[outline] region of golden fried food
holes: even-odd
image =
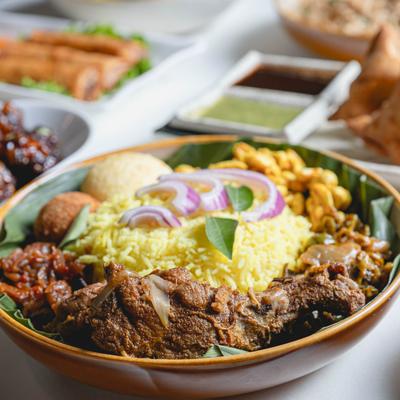
[[[87,204],[91,206],[91,211],[95,211],[99,204],[99,202],[91,196],[87,194],[79,192],[67,192],[56,196],[47,203],[41,210],[35,222],[34,229],[34,233],[37,240],[59,243],[63,238],[67,232],[70,226],[83,207]]]
[[[161,160],[148,154],[130,152],[126,152],[108,157],[103,161],[94,166],[89,172],[81,187],[82,191],[91,195],[101,201],[108,200],[117,195],[134,196],[137,190],[142,187],[155,183],[159,176],[171,173],[170,167]]]
[[[85,65],[57,60],[51,60],[39,58],[28,58],[23,55],[18,56],[12,55],[1,55],[0,70],[0,81],[16,84],[20,84],[23,79],[27,77],[39,82],[48,81],[54,82],[64,87],[76,98],[82,100],[95,100],[100,96],[101,92],[100,75],[97,69],[93,66],[89,64]]]
[[[143,58],[146,53],[146,49],[137,42],[130,40],[112,37],[105,35],[92,35],[83,33],[73,32],[38,31],[37,31],[34,31],[27,40],[32,42],[60,46],[65,46],[89,52],[108,54],[120,57],[133,65]]]
[[[122,58],[102,53],[88,52],[65,46],[53,46],[47,44],[13,40],[3,41],[0,40],[0,55],[5,58],[10,57],[24,57],[28,62],[32,60],[35,62],[39,60],[54,61],[72,64],[78,64],[82,66],[91,66],[97,69],[100,76],[100,83],[103,89],[111,89],[122,77],[128,70],[131,65]],[[45,76],[42,80],[46,80]]]
[[[348,100],[344,103],[330,119],[343,119],[348,120],[365,114],[369,114],[380,108],[383,102],[390,97],[397,82],[400,78],[400,35],[397,30],[389,26],[384,26],[376,36],[372,42],[362,67],[362,71],[357,79],[352,83]]]
[[[354,121],[349,121],[349,127],[369,145],[371,146],[382,154],[388,156],[395,164],[400,164],[400,84],[400,80],[392,95],[384,104],[381,109],[368,118],[358,119]]]

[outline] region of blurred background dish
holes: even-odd
[[[18,38],[30,36],[33,31],[57,31],[61,32],[75,30],[88,30],[104,32],[112,36],[117,33],[127,37],[133,37],[140,41],[143,38],[146,43],[148,54],[142,61],[146,62],[135,73],[136,66],[140,66],[141,62],[126,72],[125,76],[118,82],[114,90],[104,92],[103,96],[90,101],[82,100],[66,95],[63,90],[59,91],[59,85],[46,85],[41,87],[36,80],[23,86],[7,82],[3,75],[0,84],[0,98],[34,98],[51,103],[86,111],[115,107],[128,102],[137,94],[139,89],[153,81],[170,68],[188,57],[197,53],[202,47],[201,41],[176,35],[148,32],[142,36],[140,32],[120,29],[108,24],[87,24],[66,19],[56,18],[38,15],[21,14],[0,11],[0,41],[4,45],[7,39],[14,40]],[[32,67],[28,61],[28,56],[26,52],[22,57],[23,63],[16,65],[16,72],[20,74],[22,64]],[[3,61],[2,67],[5,68],[6,51],[2,51]],[[33,58],[39,56],[38,51],[34,49]],[[60,78],[59,70],[54,70],[55,74]],[[68,68],[69,64],[64,62],[64,67]],[[23,45],[23,41],[18,40],[19,45]],[[20,63],[21,57],[17,58]]]
[[[79,115],[68,111],[45,105],[36,101],[27,100],[21,101],[3,102],[0,106],[0,201],[8,199],[15,191],[40,175],[47,172],[82,147],[88,138],[90,129],[88,123]]]
[[[396,11],[399,7],[393,1],[359,0],[340,0],[336,1],[322,0],[274,0],[276,7],[284,26],[292,37],[305,47],[322,56],[341,60],[362,59],[370,41],[382,21],[389,22],[388,15],[393,14],[393,24],[396,24]],[[391,7],[398,8],[391,10]]]
[[[12,102],[13,105],[22,111],[24,119],[24,123],[27,129],[32,129],[38,126],[44,126],[52,130],[57,136],[61,154],[61,162],[82,148],[90,136],[91,128],[85,117],[79,113],[54,106],[45,103],[37,100],[20,99]]]
[[[98,22],[115,23],[124,28],[133,28],[136,30],[147,30],[172,33],[192,31],[201,28],[211,22],[233,4],[237,0],[105,0],[101,1],[95,0],[50,0],[61,12],[70,17],[91,22]]]

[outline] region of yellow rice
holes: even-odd
[[[257,291],[265,289],[274,277],[281,276],[285,267],[294,268],[298,256],[312,235],[309,221],[304,217],[294,215],[288,207],[280,216],[255,223],[248,223],[241,221],[238,215],[230,212],[214,213],[214,215],[239,219],[239,224],[236,233],[232,261],[227,258],[210,244],[205,233],[205,218],[201,216],[185,219],[181,218],[182,228],[130,228],[121,226],[118,222],[123,212],[131,208],[146,204],[162,204],[161,200],[147,198],[142,201],[127,197],[120,197],[103,203],[96,212],[90,216],[87,231],[71,249],[79,255],[82,262],[94,264],[99,267],[112,261],[123,264],[129,269],[145,275],[156,269],[165,270],[176,267],[185,267],[191,272],[194,278],[216,287],[222,284],[245,291],[252,287]]]

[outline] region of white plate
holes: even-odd
[[[150,57],[153,66],[151,70],[136,78],[128,82],[120,89],[109,95],[103,97],[96,101],[80,101],[68,96],[34,89],[26,88],[16,85],[4,83],[0,83],[0,97],[3,99],[14,98],[34,98],[47,101],[52,104],[57,103],[64,106],[77,108],[81,110],[100,110],[116,106],[125,100],[133,97],[139,88],[156,78],[168,68],[201,50],[203,46],[201,42],[169,35],[141,32],[137,32],[145,37],[149,43]],[[0,12],[0,36],[16,36],[28,34],[34,29],[51,30],[62,30],[73,22],[69,20],[39,16]]]
[[[160,32],[178,33],[199,29],[213,21],[223,13],[237,1],[235,0],[123,0],[105,0],[101,1],[93,0],[50,0],[58,9],[68,16],[81,19],[88,21],[101,21],[120,25],[129,28],[135,27],[140,30],[150,30]]]

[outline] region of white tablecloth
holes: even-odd
[[[166,123],[177,108],[208,88],[251,48],[266,52],[295,55],[310,55],[288,37],[281,27],[269,0],[244,0],[210,28],[202,38],[209,44],[206,51],[170,70],[154,84],[143,89],[124,108],[100,115],[90,115],[94,130],[94,135],[84,148],[74,156],[74,160],[117,148],[153,140],[159,137],[151,132]],[[334,363],[320,371],[291,383],[259,393],[238,397],[237,400],[259,400],[263,399],[284,400],[294,399],[299,400],[321,399],[328,400],[344,399],[383,400],[400,399],[400,304],[396,304],[380,325],[361,343]],[[4,334],[0,332],[0,399],[29,400],[77,399],[122,400],[128,398],[90,388],[55,374],[27,357],[8,340]]]

